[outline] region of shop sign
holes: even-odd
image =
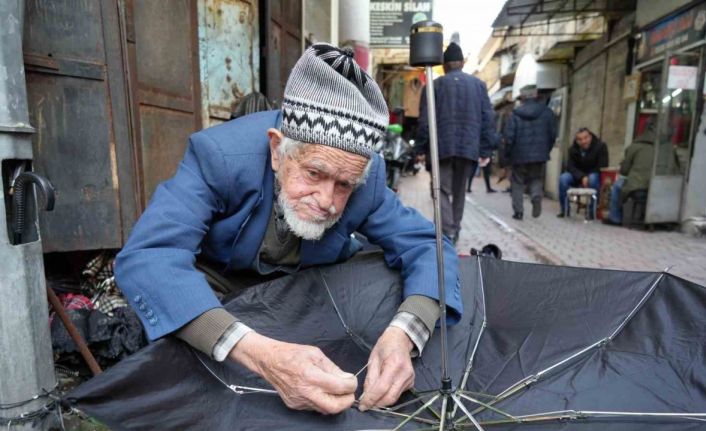
[[[690,66],[670,65],[668,73],[668,89],[696,90],[698,70],[698,67],[694,66]]]
[[[642,62],[664,54],[667,50],[676,49],[694,42],[704,39],[706,24],[706,5],[702,4],[662,22],[641,34],[641,38],[637,56],[638,62]]]
[[[639,96],[641,76],[640,72],[636,72],[632,74],[625,77],[624,86],[623,100],[626,102],[633,102],[638,100]]]
[[[409,39],[410,27],[417,22],[431,19],[432,15],[432,0],[422,1],[400,0],[370,0],[370,47],[408,47],[409,43]]]

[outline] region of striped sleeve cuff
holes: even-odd
[[[225,360],[230,352],[245,335],[253,331],[250,327],[239,321],[236,321],[230,326],[228,328],[218,340],[214,346],[212,354],[213,359],[219,362],[221,362]]]
[[[399,311],[394,317],[388,326],[396,327],[403,330],[408,336],[413,343],[415,347],[412,352],[412,357],[417,357],[421,354],[427,342],[430,337],[430,333],[423,321],[413,314],[405,311]]]

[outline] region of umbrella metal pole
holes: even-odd
[[[432,187],[432,197],[434,214],[438,283],[440,314],[441,373],[442,381],[442,390],[451,391],[451,381],[448,374],[447,357],[447,338],[446,305],[443,248],[443,238],[441,213],[439,197],[440,189],[439,166],[438,146],[436,120],[435,101],[432,68],[428,64],[425,68],[427,85],[426,90],[431,163]]]

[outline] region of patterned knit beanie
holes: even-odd
[[[389,116],[386,103],[377,84],[354,60],[352,51],[344,50],[329,44],[317,43],[308,48],[293,68],[286,85],[282,106],[283,117],[282,126],[282,133],[289,138],[304,142],[326,145],[370,158],[376,143],[382,139],[388,124]]]

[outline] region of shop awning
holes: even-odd
[[[553,24],[575,20],[579,17],[594,16],[620,16],[635,10],[636,0],[507,0],[492,26],[497,30],[520,29],[544,26],[550,27],[546,24]],[[547,34],[557,35],[551,29],[547,29]],[[532,35],[538,35],[534,31]]]
[[[583,38],[580,40],[576,40],[562,41],[554,43],[549,50],[548,50],[538,58],[538,61],[543,62],[561,62],[574,59],[578,51],[592,42],[596,38]]]

